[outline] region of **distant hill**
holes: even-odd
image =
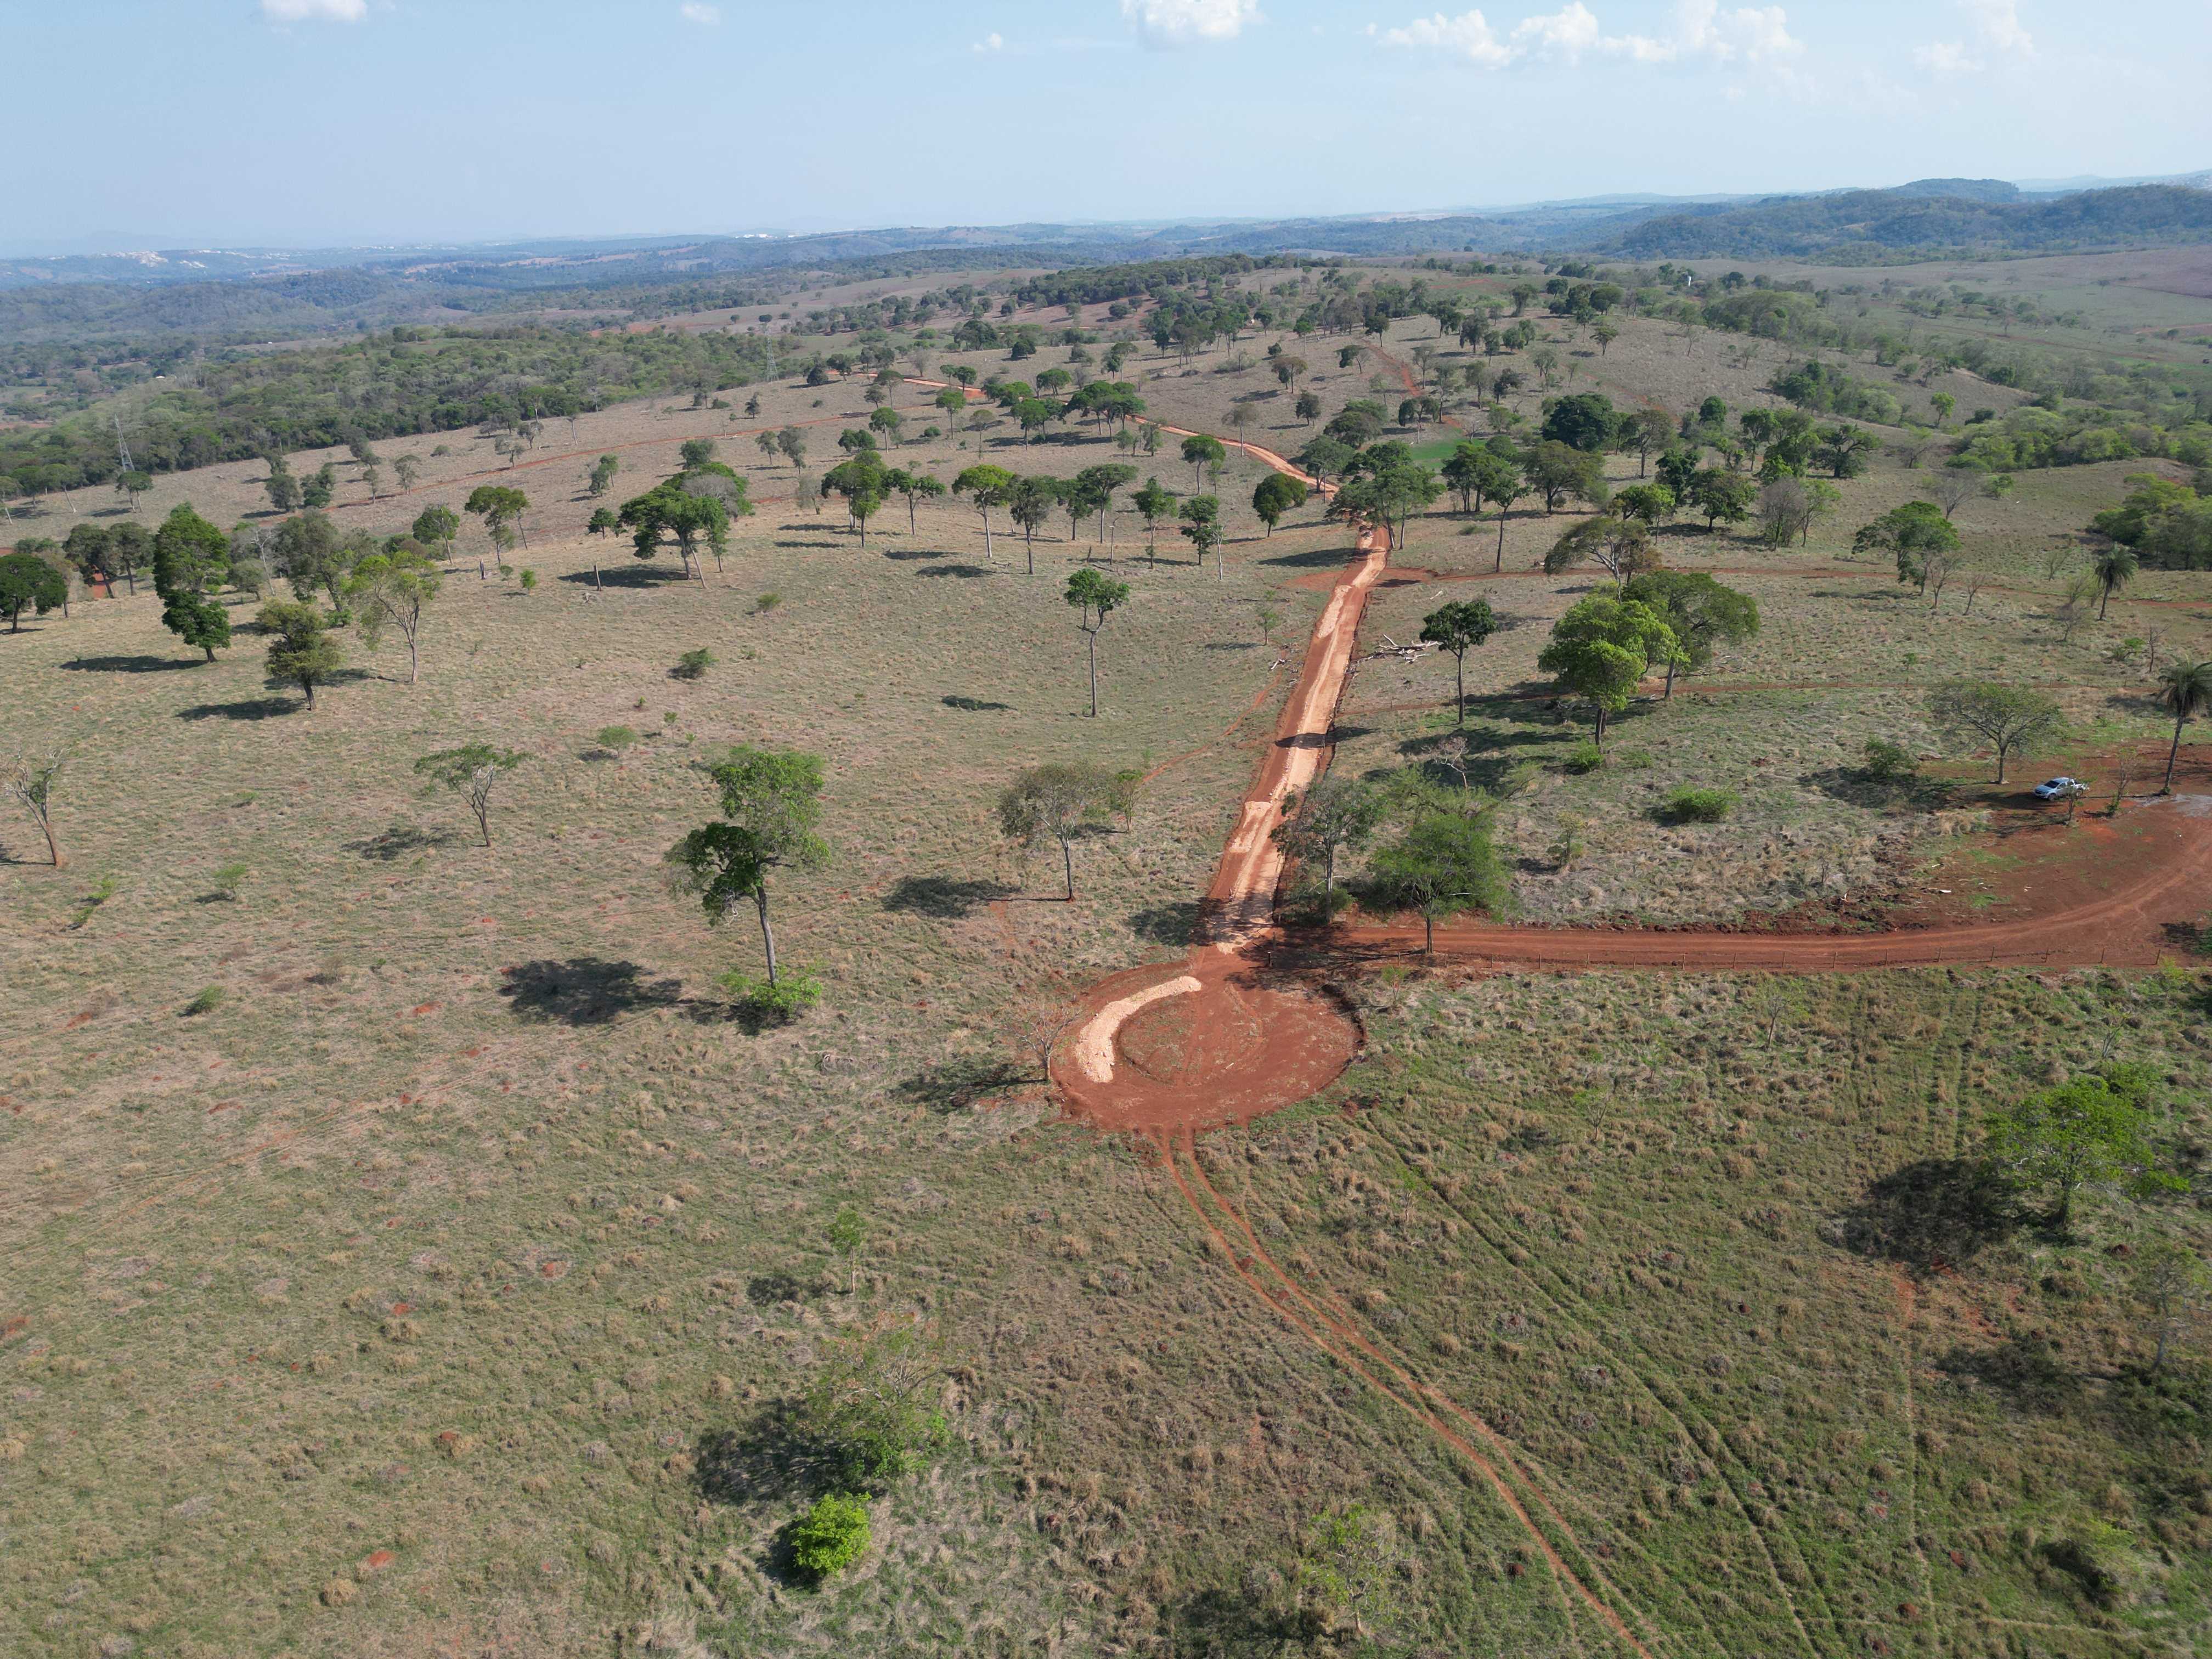
[[[2102,246],[2142,246],[2212,240],[2212,191],[2167,184],[2082,191],[2045,198],[2025,198],[2016,186],[1993,180],[1931,180],[1896,189],[1778,198],[1748,205],[1719,206],[1656,215],[1589,245],[1594,250],[1633,258],[1816,257],[1853,247],[1895,251],[1956,250],[2016,252],[2051,252]]]

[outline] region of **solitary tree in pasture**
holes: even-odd
[[[1088,566],[1072,574],[1065,595],[1066,603],[1079,611],[1079,629],[1085,635],[1088,647],[1091,717],[1096,718],[1098,711],[1097,664],[1097,641],[1112,612],[1127,604],[1131,592],[1127,584],[1108,578],[1099,571]]]

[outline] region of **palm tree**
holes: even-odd
[[[2194,715],[2212,708],[2212,661],[2188,662],[2176,661],[2160,674],[2158,701],[2175,716],[2174,735],[2161,793],[2171,793],[2173,773],[2184,724]]]
[[[2110,597],[2139,572],[2140,560],[2135,550],[2123,544],[2114,544],[2100,549],[2091,555],[2091,568],[2100,591],[2099,619],[2103,621]]]

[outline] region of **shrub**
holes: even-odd
[[[1869,738],[1864,746],[1864,772],[1869,778],[1881,781],[1896,781],[1911,777],[1917,770],[1917,758],[1901,744],[1878,738]]]
[[[601,728],[596,734],[595,741],[601,748],[619,752],[638,740],[638,734],[635,729],[627,726],[616,725]]]
[[[794,1563],[802,1572],[819,1583],[860,1559],[872,1540],[866,1504],[858,1496],[833,1493],[821,1498],[793,1528],[792,1543]]]
[[[789,1022],[820,1001],[823,990],[819,980],[805,972],[791,972],[773,983],[734,970],[721,976],[718,981],[744,1012],[779,1023]]]
[[[779,592],[770,591],[761,594],[756,601],[754,615],[765,615],[775,610],[782,602],[782,597]]]
[[[672,678],[690,681],[699,679],[715,660],[709,650],[702,647],[684,653],[679,658],[677,664],[670,672]]]
[[[534,568],[526,568],[520,573],[520,586],[526,591],[533,590],[537,584],[538,577]]]
[[[222,1005],[225,999],[225,993],[221,987],[210,986],[199,992],[183,1009],[183,1016],[187,1018],[195,1017],[212,1011]]]
[[[1717,823],[1727,817],[1739,802],[1735,795],[1726,790],[1686,786],[1676,789],[1662,802],[1661,815],[1674,823]]]
[[[234,862],[220,867],[212,873],[210,896],[224,901],[235,900],[238,885],[249,872],[249,866],[242,862]]]
[[[1605,754],[1595,742],[1585,739],[1569,750],[1561,763],[1567,772],[1578,775],[1592,772],[1604,764]]]

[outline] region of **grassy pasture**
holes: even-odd
[[[1464,1459],[1304,1338],[1240,1277],[1255,1247],[1384,1352],[1509,1438],[1552,1507],[1537,1528],[1666,1652],[2128,1655],[2202,1650],[2211,1509],[2201,1372],[2137,1384],[2146,1338],[2117,1247],[2207,1233],[2200,1206],[2092,1200],[2072,1241],[1959,1208],[1956,1165],[1985,1106],[2112,1057],[2158,1067],[2162,1131],[2199,1157],[2207,1135],[2202,976],[1917,973],[1837,979],[1384,973],[1355,985],[1367,1055],[1320,1100],[1200,1145],[1198,1164],[1248,1236],[1170,1154],[1055,1123],[1020,1063],[1074,990],[1182,942],[1286,683],[1256,613],[1300,637],[1347,538],[1309,509],[1267,540],[1243,509],[1259,469],[1231,451],[1226,575],[1147,563],[1122,514],[1113,568],[1137,592],[1101,642],[1105,708],[1085,720],[1080,641],[1059,591],[1079,553],[1056,522],[1030,579],[963,506],[884,513],[863,550],[838,513],[795,514],[746,439],[722,445],[766,502],[702,586],[580,537],[580,477],[602,448],[636,441],[618,495],[670,468],[680,438],[750,426],[722,412],[635,409],[584,417],[532,525],[535,590],[459,571],[434,611],[418,688],[362,653],[312,717],[262,686],[253,639],[204,668],[161,631],[152,596],[82,605],[0,642],[6,722],[78,739],[56,814],[71,864],[48,871],[24,823],[1,824],[0,1218],[1,1646],[33,1656],[679,1652],[687,1632],[727,1654],[1269,1654],[1315,1516],[1350,1495],[1389,1512],[1396,1590],[1376,1618],[1401,1649],[1459,1653],[1608,1652],[1607,1638]],[[2154,732],[2103,651],[2160,611],[2144,606],[2056,646],[2029,593],[1924,608],[1887,580],[1749,577],[1766,629],[1610,740],[1652,763],[1542,780],[1503,809],[1502,837],[1535,860],[1567,813],[1597,822],[1587,864],[1518,878],[1526,915],[1709,920],[1880,882],[1919,845],[1896,815],[1810,785],[1869,735],[1918,736],[1919,682],[1984,665],[2063,684],[2081,741]],[[802,1387],[839,1331],[890,1310],[939,1322],[952,1450],[877,1504],[872,1554],[817,1594],[788,1574],[783,1531],[811,1488],[779,1455],[774,1405]],[[825,1006],[794,1028],[750,1030],[712,983],[759,948],[744,923],[716,934],[659,884],[660,852],[711,806],[690,763],[732,740],[799,744],[827,757],[832,865],[777,889],[785,952],[823,975]],[[1080,755],[1152,773],[1128,830],[1082,848],[1078,902],[1002,847],[989,805],[1016,766]],[[2117,469],[2077,469],[1960,510],[1972,550],[2033,588],[2049,541],[2118,495]],[[1403,765],[1448,732],[1448,669],[1377,661],[1353,679],[1341,766]],[[1383,589],[1364,630],[1405,637],[1438,596],[1482,592],[1526,623],[1470,659],[1470,690],[1514,689],[1579,579]],[[524,749],[483,848],[455,799],[418,794],[411,759],[475,737]],[[1819,566],[1913,481],[1885,465],[1802,551],[1674,538],[1675,562]],[[1686,396],[1698,372],[1765,378],[1632,326],[1593,373],[1614,396]],[[1139,358],[1155,414],[1216,431],[1229,398],[1275,384],[1254,366]],[[896,458],[1059,471],[1115,456],[1107,443],[1014,445],[1002,425]],[[1552,758],[1581,735],[1531,704],[1481,701],[1469,719],[1489,757]],[[866,412],[857,388],[776,386],[760,423],[823,416],[811,466]],[[1715,830],[1652,826],[1649,800],[1680,781],[1740,787],[1742,817]],[[1408,563],[1482,571],[1492,544],[1440,513],[1416,526]],[[253,468],[180,480],[204,512],[253,504]],[[1526,566],[1568,520],[1511,523],[1507,561]],[[857,1263],[824,1238],[844,1203],[868,1218]],[[1367,381],[1310,347],[1333,409]],[[699,645],[720,660],[689,684],[666,671]],[[348,508],[381,532],[420,506]]]

